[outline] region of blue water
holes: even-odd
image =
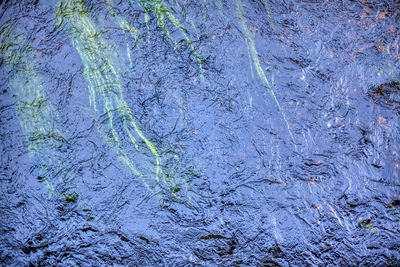
[[[79,1],[38,1],[2,1],[0,5],[0,206],[0,264],[6,266],[111,266],[398,266],[400,262],[399,132],[400,96],[400,5],[394,1],[271,1],[225,0]]]

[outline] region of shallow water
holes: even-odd
[[[400,264],[399,132],[400,96],[400,5],[393,1],[292,1],[204,0],[38,1],[2,1],[0,5],[0,131],[1,137],[0,206],[1,265],[168,266],[304,266],[336,265],[396,266]]]

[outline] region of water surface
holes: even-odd
[[[44,1],[3,1],[0,5],[0,122],[1,146],[0,195],[1,265],[170,266],[302,266],[338,265],[395,266],[400,264],[399,132],[400,92],[400,5],[393,1],[336,1],[160,0]]]

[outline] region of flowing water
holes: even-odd
[[[209,0],[107,0],[3,1],[0,5],[0,206],[0,264],[6,266],[111,266],[400,266],[400,150],[400,4],[394,1]]]

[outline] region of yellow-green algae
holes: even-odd
[[[237,10],[236,8],[237,15],[242,26],[245,36],[247,45],[253,64],[258,76],[267,89],[274,100],[285,122],[290,136],[294,145],[295,150],[297,151],[297,146],[288,121],[285,114],[283,109],[280,104],[270,83],[266,76],[264,71],[261,66],[258,53],[256,49],[255,44],[253,37],[253,33],[249,29],[247,24],[247,20],[244,14],[243,7],[241,0],[236,0]]]
[[[175,198],[179,198],[171,186],[170,180],[163,173],[161,167],[161,158],[153,143],[145,137],[133,118],[132,112],[125,100],[123,94],[123,85],[121,81],[120,73],[127,70],[122,64],[118,64],[118,55],[115,44],[108,40],[104,39],[92,21],[82,2],[78,0],[68,0],[66,1],[61,1],[57,10],[57,22],[59,27],[67,28],[69,32],[71,42],[79,54],[84,66],[84,75],[88,83],[88,87],[90,96],[90,103],[94,110],[97,117],[105,116],[107,123],[98,127],[102,134],[106,139],[109,144],[117,150],[119,156],[134,173],[142,179],[149,190],[155,193],[159,190],[160,177],[168,190]],[[150,151],[155,162],[155,169],[154,180],[149,177],[149,166],[146,165],[146,160],[145,153],[140,151],[140,143],[144,143],[146,148]],[[129,137],[130,143],[137,149],[136,153],[129,153],[129,148],[122,145],[122,141],[126,136]],[[122,121],[123,128],[122,129],[115,126],[116,119]],[[132,158],[136,158],[138,162],[133,162]],[[137,168],[140,164],[145,166],[142,168]]]
[[[124,32],[126,32],[130,34],[134,41],[134,46],[135,48],[137,44],[139,39],[139,31],[126,19],[122,17],[114,11],[112,6],[113,2],[112,0],[106,0],[106,5],[108,10],[114,18],[116,22]]]
[[[357,217],[357,219],[360,225],[361,226],[365,229],[366,229],[370,231],[375,235],[379,235],[379,231],[374,227],[373,226],[369,221],[370,220],[363,220],[363,218],[361,217]]]
[[[45,96],[43,87],[39,80],[32,48],[25,39],[24,34],[17,34],[9,27],[2,29],[1,51],[8,65],[12,66],[10,73],[9,85],[16,100],[16,112],[28,146],[29,153],[36,163],[41,166],[41,172],[38,176],[40,180],[44,182],[50,194],[58,195],[47,176],[49,165],[63,170],[63,162],[58,158],[56,147],[66,141],[56,127],[56,123],[58,116],[46,95]]]
[[[183,16],[186,22],[190,23],[194,31],[196,38],[199,39],[198,29],[197,28],[195,23],[193,19],[189,17],[186,11],[186,0],[182,5],[182,6],[175,0],[175,4],[176,4],[178,11],[179,9],[182,16]]]
[[[113,6],[113,1],[111,0],[106,0],[105,4],[106,4],[108,11],[111,12],[111,16],[113,17],[115,21],[123,32],[128,33],[133,40],[133,48],[139,48],[139,43],[140,35],[138,29],[133,26],[128,20],[122,17],[114,11]],[[126,42],[126,52],[129,63],[129,70],[133,71],[134,68],[131,53],[131,48],[130,44],[132,40],[128,39],[129,41]]]
[[[24,34],[18,33],[13,26],[7,25],[0,30],[1,35],[0,42],[0,53],[5,58],[5,62],[10,66],[9,77],[9,86],[16,101],[16,114],[20,123],[21,128],[27,143],[28,150],[32,164],[39,167],[38,180],[45,184],[48,194],[54,197],[70,201],[78,201],[81,207],[82,204],[76,193],[59,192],[60,188],[71,185],[72,179],[70,173],[72,169],[70,165],[66,163],[64,154],[59,150],[69,144],[59,129],[59,116],[46,94],[42,84],[38,76],[34,50],[29,44]],[[93,218],[90,211],[87,218]],[[56,188],[53,184],[57,184]]]
[[[203,15],[203,20],[208,30],[209,27],[208,25],[209,23],[208,12],[207,8],[208,9],[206,0],[204,0],[202,1]]]
[[[150,39],[150,29],[149,25],[150,15],[150,10],[148,6],[147,7],[147,2],[143,0],[138,0],[142,5],[145,11],[144,18],[147,30],[147,40],[149,43]],[[134,0],[130,0],[130,2],[133,6],[134,4]]]
[[[387,207],[391,208],[394,214],[398,219],[399,223],[400,221],[400,214],[399,210],[393,205],[391,204]]]
[[[169,21],[173,26],[179,30],[183,37],[186,43],[195,57],[198,64],[199,64],[200,74],[201,79],[203,80],[203,70],[202,65],[204,61],[201,55],[197,51],[188,35],[187,35],[186,31],[177,18],[173,14],[171,9],[161,0],[138,0],[145,10],[145,14],[149,14],[150,10],[149,5],[151,8],[152,12],[156,18],[157,24],[160,28],[173,43],[175,46],[179,46],[176,40],[172,38],[171,33],[168,28],[167,21]]]
[[[264,7],[266,11],[267,15],[268,18],[270,22],[272,27],[274,27],[275,26],[273,18],[272,18],[269,6],[267,0],[261,0]]]

